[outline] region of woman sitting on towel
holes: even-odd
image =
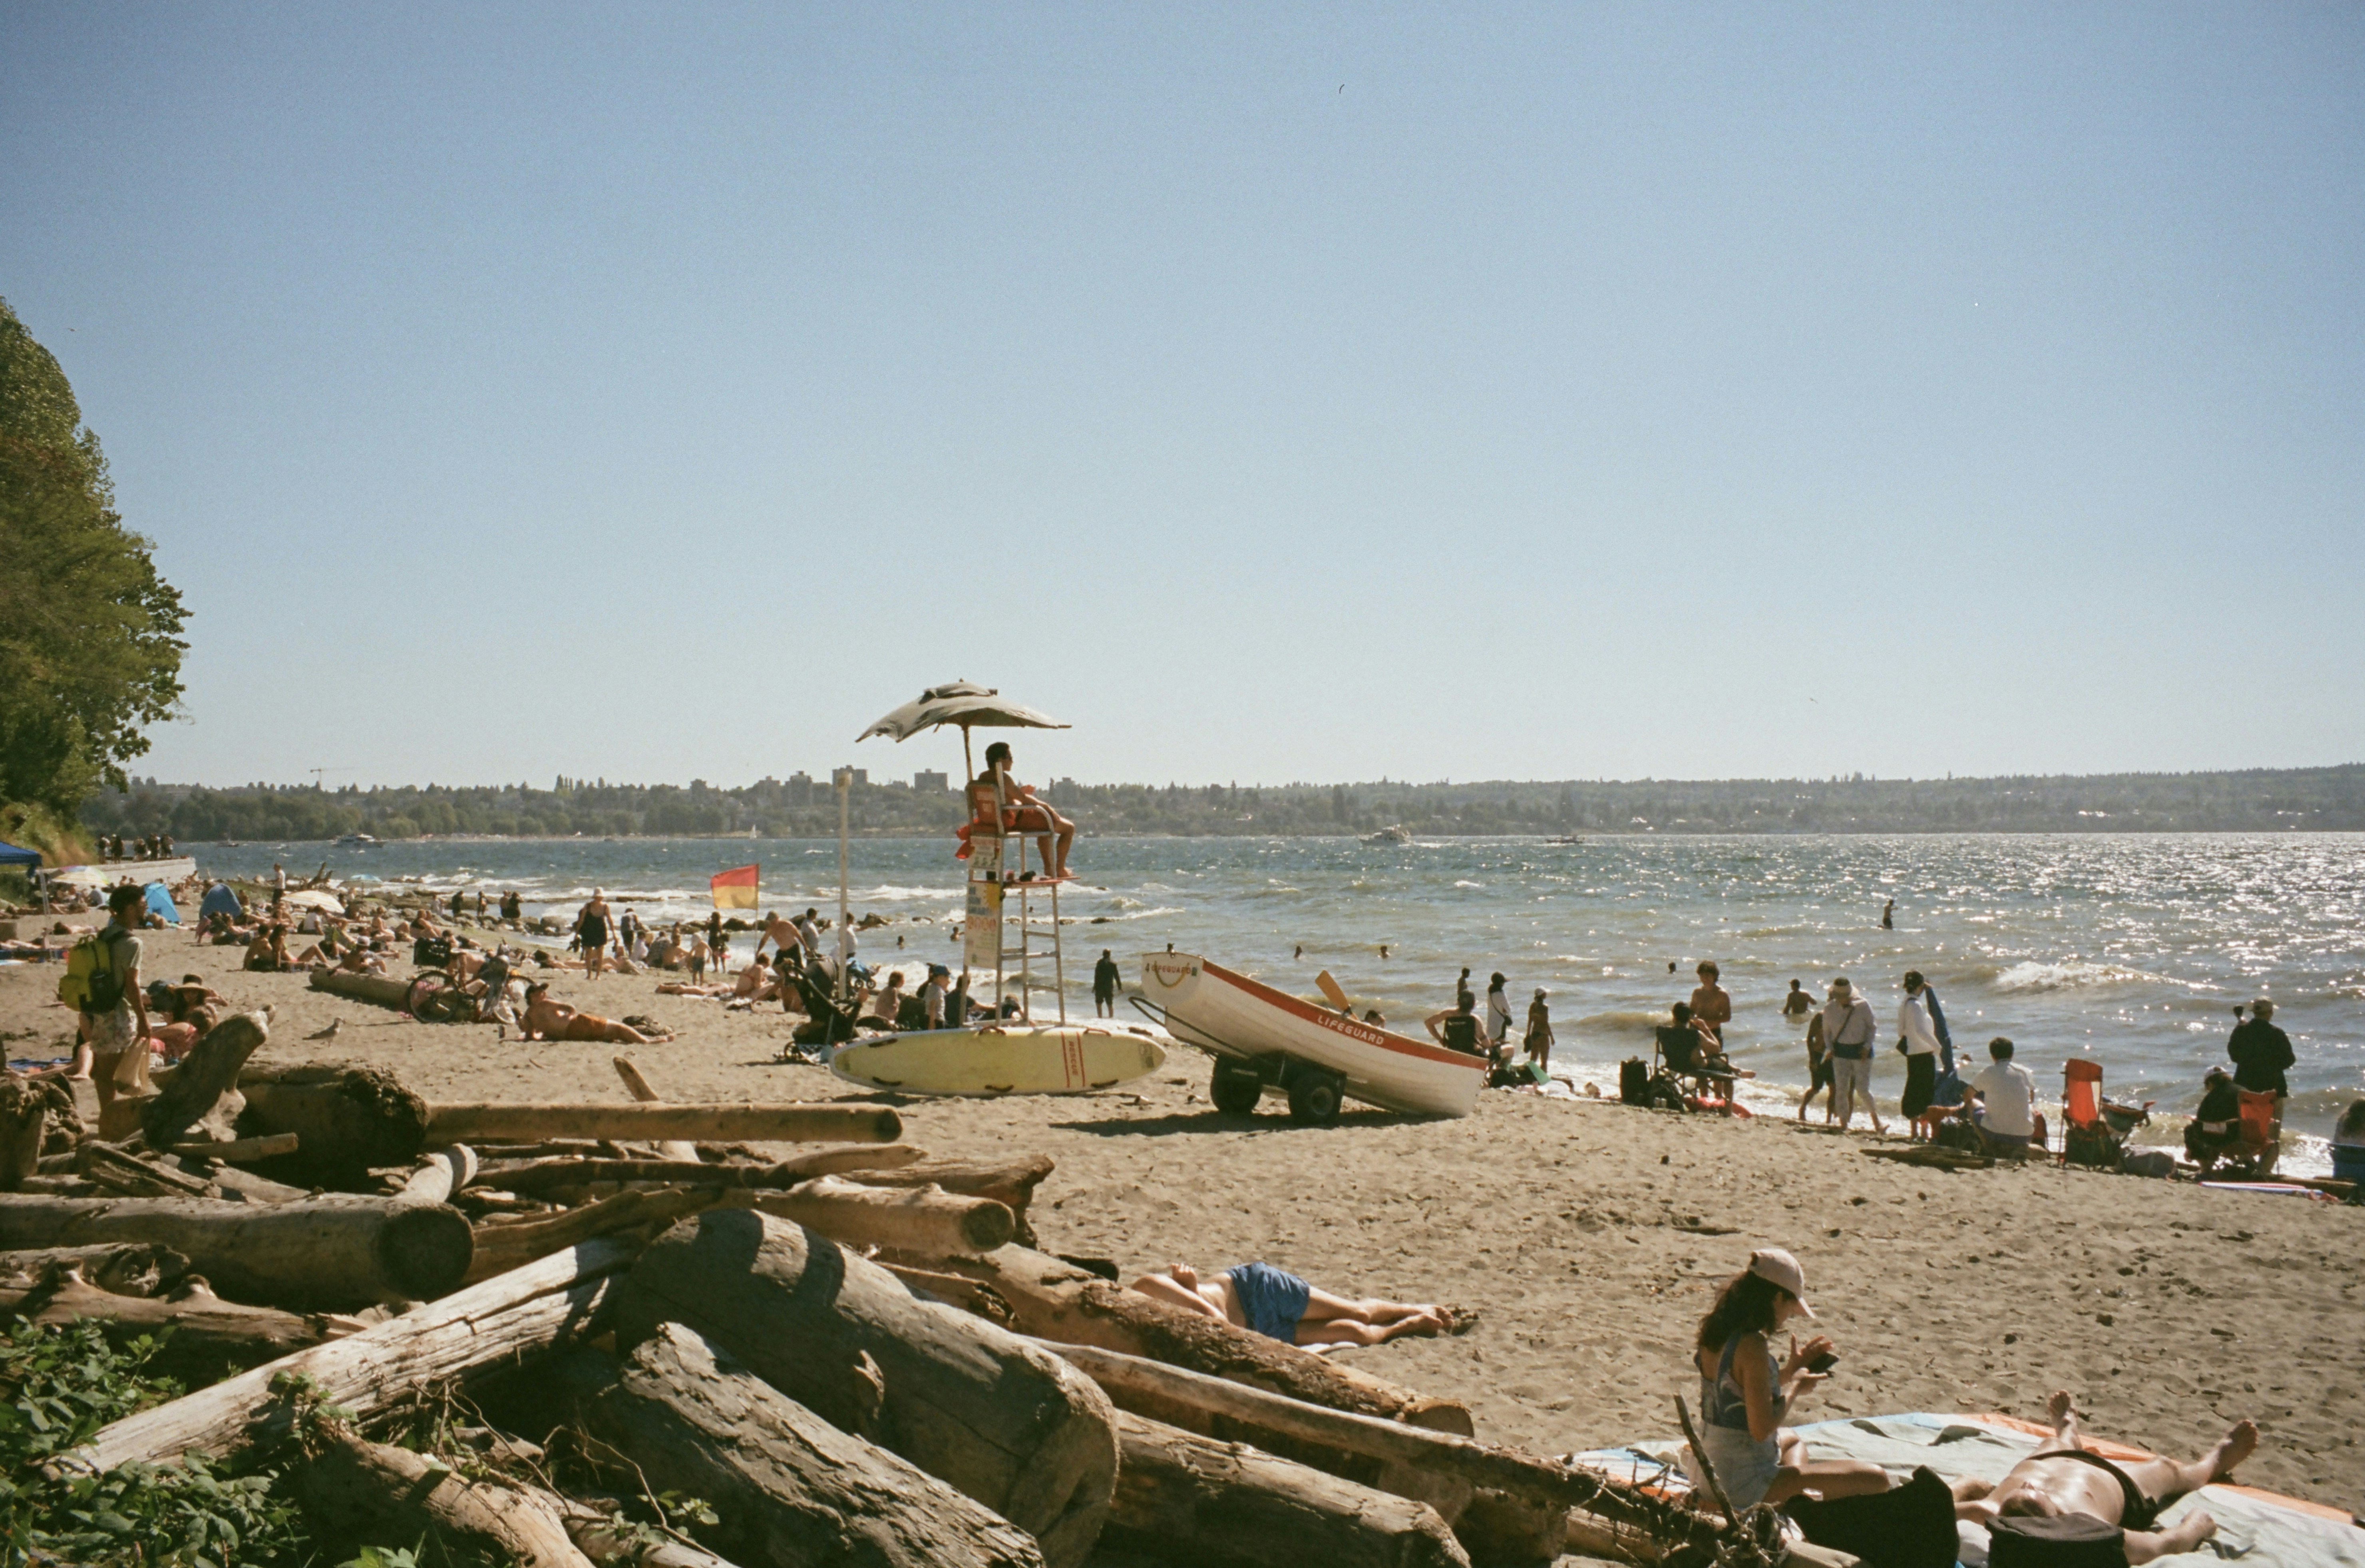
[[[1454,1329],[1463,1321],[1451,1308],[1372,1299],[1350,1300],[1328,1294],[1270,1264],[1252,1261],[1204,1279],[1188,1264],[1179,1263],[1134,1282],[1133,1290],[1290,1344],[1310,1346],[1335,1344],[1374,1345],[1406,1335],[1431,1336]]]
[[[1768,1249],[1753,1252],[1747,1269],[1725,1286],[1699,1327],[1695,1351],[1701,1414],[1700,1444],[1720,1484],[1734,1508],[1779,1504],[1802,1493],[1827,1498],[1884,1492],[1890,1483],[1879,1465],[1848,1461],[1809,1462],[1803,1439],[1781,1425],[1798,1398],[1824,1379],[1809,1365],[1833,1350],[1831,1339],[1818,1335],[1802,1347],[1792,1338],[1788,1357],[1777,1360],[1770,1338],[1786,1321],[1814,1316],[1803,1298],[1803,1273],[1796,1259],[1785,1249]],[[1699,1471],[1698,1455],[1687,1451],[1685,1467],[1696,1484],[1695,1501],[1704,1507],[1714,1506]]]

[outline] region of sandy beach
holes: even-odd
[[[2169,1451],[2198,1450],[2242,1415],[2258,1418],[2266,1439],[2245,1480],[2348,1509],[2365,1506],[2365,1382],[2356,1369],[2360,1209],[2043,1167],[1949,1174],[1865,1158],[1870,1137],[1800,1130],[1786,1118],[1733,1122],[1495,1091],[1466,1121],[1416,1121],[1353,1108],[1331,1129],[1296,1128],[1277,1114],[1243,1124],[1207,1104],[1205,1058],[1180,1049],[1153,1078],[1095,1096],[900,1102],[909,1141],[946,1156],[1043,1151],[1059,1161],[1033,1215],[1048,1250],[1109,1258],[1131,1271],[1182,1259],[1207,1268],[1263,1258],[1337,1291],[1460,1304],[1482,1318],[1466,1338],[1400,1342],[1351,1354],[1395,1381],[1471,1406],[1481,1435],[1552,1453],[1664,1435],[1674,1428],[1672,1395],[1692,1394],[1685,1347],[1715,1287],[1757,1246],[1785,1246],[1803,1260],[1813,1304],[1844,1360],[1800,1419],[1921,1410],[2040,1415],[2048,1390],[2072,1389],[2098,1434]],[[174,931],[147,936],[149,976],[203,975],[238,1006],[275,1009],[264,1060],[345,1059],[387,1067],[432,1100],[624,1099],[606,1046],[499,1041],[491,1026],[433,1026],[308,990],[306,976],[241,973],[239,948],[203,946]],[[677,1039],[634,1051],[660,1092],[679,1099],[857,1099],[822,1068],[776,1062],[788,1024],[775,1008],[730,1014],[720,1002],[657,996],[655,978],[560,974],[557,994],[603,1016],[646,1013],[678,1031]],[[51,998],[58,969],[43,964],[0,969],[0,1026],[14,1058],[64,1054],[73,1025]],[[331,1044],[304,1037],[342,1018]]]

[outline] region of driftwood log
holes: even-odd
[[[268,1039],[268,1011],[243,1013],[221,1020],[197,1042],[141,1109],[141,1127],[150,1148],[170,1151],[185,1141],[227,1144],[238,1139],[237,1124],[246,1102],[237,1084],[248,1058]]]
[[[435,1142],[520,1141],[555,1136],[643,1140],[743,1139],[762,1142],[806,1142],[893,1143],[902,1134],[901,1117],[892,1108],[822,1104],[714,1103],[443,1103],[428,1107],[429,1128]]]
[[[625,1456],[643,1484],[702,1497],[723,1519],[713,1544],[747,1568],[800,1568],[828,1563],[869,1568],[1042,1568],[1044,1560],[1034,1540],[964,1494],[869,1441],[840,1430],[771,1386],[682,1324],[667,1322],[620,1367],[597,1352],[577,1352],[554,1380],[573,1385],[588,1434]]]
[[[240,1081],[248,1104],[240,1126],[243,1134],[297,1133],[301,1146],[297,1154],[267,1162],[262,1173],[297,1185],[325,1184],[358,1187],[368,1169],[409,1166],[426,1146],[427,1107],[423,1100],[382,1069],[313,1063],[271,1071],[250,1062]]]
[[[214,1456],[286,1434],[291,1412],[274,1383],[293,1373],[312,1379],[322,1397],[363,1419],[422,1385],[448,1380],[468,1381],[596,1332],[611,1279],[631,1262],[632,1249],[597,1240],[513,1271],[341,1339],[309,1349],[112,1424],[57,1464],[62,1472],[102,1472],[133,1461],[155,1462],[188,1450]]]
[[[49,1097],[39,1085],[12,1073],[0,1081],[0,1192],[17,1192],[39,1169],[48,1118]]]
[[[1016,1238],[1021,1245],[1033,1247],[1035,1238],[1028,1216],[1032,1195],[1056,1167],[1048,1156],[1034,1155],[1003,1161],[920,1160],[889,1172],[867,1173],[857,1177],[868,1184],[884,1186],[913,1186],[936,1185],[949,1193],[992,1199],[1011,1208],[1017,1226]]]
[[[87,1246],[0,1251],[0,1279],[28,1286],[40,1281],[54,1267],[76,1267],[86,1281],[100,1289],[119,1295],[155,1295],[174,1286],[191,1271],[188,1258],[163,1246],[142,1243],[111,1243]]]
[[[341,1424],[324,1422],[318,1435],[319,1449],[302,1473],[299,1491],[308,1510],[330,1538],[354,1546],[389,1540],[439,1540],[450,1555],[454,1548],[491,1555],[526,1568],[592,1568],[590,1562],[571,1540],[555,1498],[532,1489],[466,1478],[415,1451],[367,1440]]]
[[[1035,1535],[1052,1568],[1070,1568],[1087,1555],[1105,1517],[1116,1461],[1110,1406],[1097,1388],[1067,1363],[1001,1329],[948,1306],[917,1300],[888,1271],[794,1224],[741,1209],[717,1209],[678,1225],[648,1248],[619,1296],[618,1333],[627,1341],[649,1338],[663,1320],[679,1321],[725,1348],[760,1377],[840,1429],[879,1443]]]
[[[467,1186],[475,1178],[479,1169],[477,1156],[465,1143],[426,1151],[396,1195],[409,1202],[434,1204],[447,1203],[454,1193]]]
[[[1120,1411],[1116,1418],[1123,1456],[1109,1525],[1115,1541],[1145,1556],[1194,1564],[1215,1561],[1249,1568],[1429,1568],[1431,1564],[1467,1568],[1470,1560],[1436,1510],[1425,1504],[1381,1492],[1241,1444],[1227,1443]]]
[[[224,1143],[186,1142],[174,1146],[172,1152],[179,1156],[224,1163],[242,1163],[297,1153],[300,1146],[298,1136],[291,1132],[241,1138]]]
[[[874,1176],[925,1158],[923,1151],[902,1144],[819,1149],[785,1160],[762,1163],[710,1163],[697,1160],[588,1158],[569,1155],[515,1161],[488,1161],[479,1171],[481,1181],[521,1194],[568,1190],[606,1182],[659,1185],[689,1184],[784,1188],[824,1175],[849,1174],[869,1185],[905,1185],[902,1182],[873,1181]]]
[[[488,1279],[597,1237],[616,1237],[631,1231],[644,1238],[654,1230],[722,1201],[725,1193],[716,1188],[630,1192],[585,1208],[530,1218],[478,1226],[475,1234],[475,1256],[468,1272],[469,1282]]]
[[[673,1540],[651,1547],[621,1537],[611,1517],[573,1497],[560,1497],[561,1514],[571,1540],[595,1563],[603,1568],[738,1568],[727,1561],[701,1548]]]
[[[310,971],[309,989],[397,1011],[407,1010],[412,981],[318,967]]]
[[[75,1152],[76,1168],[84,1178],[111,1194],[131,1197],[207,1197],[219,1192],[209,1179],[175,1168],[170,1169],[135,1158],[105,1141],[88,1140]]]
[[[170,1369],[203,1367],[217,1371],[225,1362],[246,1368],[329,1338],[323,1319],[224,1301],[197,1278],[185,1278],[172,1294],[157,1295],[117,1294],[90,1282],[81,1266],[64,1263],[28,1288],[0,1287],[0,1318],[45,1325],[95,1320],[118,1343],[170,1327],[174,1333],[165,1347]]]
[[[1006,1206],[989,1199],[952,1195],[934,1187],[913,1189],[877,1188],[833,1177],[822,1177],[783,1191],[739,1190],[729,1194],[729,1203],[800,1224],[844,1245],[940,1254],[986,1252],[1007,1244],[1014,1233],[1014,1219]]]
[[[663,1099],[630,1056],[621,1055],[611,1058],[611,1064],[633,1099],[635,1103],[662,1103]],[[661,1141],[658,1147],[659,1155],[667,1159],[696,1162],[700,1157],[695,1143],[688,1140],[670,1139]]]
[[[345,1311],[391,1299],[432,1299],[456,1288],[467,1271],[473,1245],[467,1219],[454,1208],[340,1193],[286,1204],[231,1204],[185,1198],[97,1200],[18,1196],[0,1198],[0,1247],[19,1248],[84,1245],[109,1242],[151,1242],[169,1246],[231,1298],[287,1306]]]

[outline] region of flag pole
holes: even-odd
[[[838,906],[840,955],[837,969],[836,1001],[843,1006],[846,999],[850,984],[850,965],[844,952],[844,940],[848,916],[848,811],[852,769],[848,765],[838,771],[840,881]]]

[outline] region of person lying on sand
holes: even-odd
[[[1991,1534],[1990,1568],[2084,1568],[2147,1563],[2158,1558],[2192,1551],[2218,1532],[2213,1517],[2197,1509],[2169,1529],[2155,1529],[2159,1515],[2177,1499],[2207,1484],[2230,1480],[2235,1468],[2256,1450],[2259,1433],[2252,1420],[2240,1420],[2203,1456],[2186,1464],[2158,1458],[2116,1463],[2085,1448],[2070,1394],[2057,1391],[2047,1405],[2055,1442],[2017,1464],[1991,1491],[1978,1480],[1956,1484],[1956,1518],[1987,1526]]]
[[[1190,1265],[1179,1262],[1133,1282],[1132,1290],[1290,1344],[1302,1345],[1348,1344],[1373,1345],[1407,1335],[1431,1336],[1461,1330],[1468,1322],[1452,1308],[1373,1299],[1351,1300],[1317,1289],[1303,1280],[1264,1262],[1245,1263],[1203,1280]]]
[[[528,986],[526,1010],[520,1025],[526,1040],[542,1039],[593,1043],[644,1044],[655,1043],[655,1038],[622,1023],[589,1014],[551,998],[546,983]]]

